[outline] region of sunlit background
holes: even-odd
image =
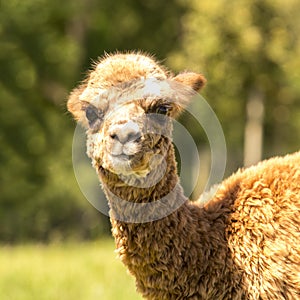
[[[300,2],[296,0],[231,0],[202,0],[150,1],[138,0],[116,1],[106,0],[51,1],[41,0],[10,0],[0,2],[0,232],[0,299],[79,299],[141,299],[135,295],[133,281],[115,258],[108,218],[96,210],[85,198],[78,187],[72,165],[72,142],[75,125],[65,106],[68,93],[85,75],[92,62],[105,53],[120,50],[140,50],[151,53],[173,71],[190,70],[202,72],[209,82],[202,94],[214,110],[222,125],[227,143],[227,161],[226,176],[241,167],[253,164],[262,159],[299,150],[300,144]],[[183,116],[181,122],[189,128],[197,144],[201,158],[209,160],[209,151],[205,134],[192,123],[192,119]]]

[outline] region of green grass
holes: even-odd
[[[134,279],[127,273],[125,268],[122,264],[116,257],[114,250],[114,244],[112,240],[101,240],[96,243],[80,243],[44,245],[0,246],[0,300],[95,300],[99,299],[104,300],[142,300],[135,290]]]

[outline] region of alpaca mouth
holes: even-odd
[[[140,164],[141,160],[141,156],[140,158],[137,154],[132,155],[124,154],[126,153],[122,153],[117,155],[114,154],[110,154],[110,164],[111,168],[110,168],[114,173],[119,174],[128,175],[136,172],[136,166]]]
[[[126,185],[132,186],[140,188],[149,188],[155,186],[165,176],[166,168],[166,164],[165,157],[160,154],[156,154],[148,152],[144,155],[129,155],[123,154],[112,156],[111,165],[111,171],[117,175]]]
[[[129,155],[122,153],[123,154],[115,155],[112,154],[110,155],[112,163],[114,167],[114,168],[119,169],[124,169],[125,166],[126,168],[126,170],[130,168],[129,167],[131,168],[132,161],[133,161],[135,156],[133,155]]]
[[[111,155],[114,160],[127,161],[129,161],[133,159],[135,155],[128,155],[124,153],[122,153],[117,155],[111,154]]]
[[[128,155],[123,153],[116,155],[110,154],[107,166],[113,173],[120,175],[127,176],[144,177],[148,175],[152,171],[158,167],[163,159],[163,156],[154,152],[153,153],[153,148],[151,151],[139,152],[132,155]]]
[[[168,140],[158,135],[147,135],[140,138],[139,142],[133,141],[129,141],[123,144],[118,141],[109,139],[104,152],[102,163],[103,167],[118,175],[144,177],[148,175],[152,170],[159,168],[167,149],[168,149],[169,144]]]

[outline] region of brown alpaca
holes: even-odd
[[[98,63],[85,82],[71,93],[68,103],[68,109],[80,123],[87,128],[88,153],[97,172],[110,205],[110,217],[119,257],[136,279],[137,290],[147,299],[210,299],[300,299],[300,152],[280,158],[273,158],[248,169],[240,170],[222,183],[213,197],[202,207],[199,202],[191,202],[186,199],[180,187],[171,136],[172,127],[170,119],[176,117],[191,98],[206,82],[202,75],[186,72],[174,77],[150,57],[137,53],[108,55]]]

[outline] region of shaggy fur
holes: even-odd
[[[171,137],[172,127],[170,120],[151,117],[151,113],[175,117],[189,100],[205,83],[204,76],[193,73],[183,73],[174,77],[150,57],[139,53],[109,55],[100,61],[85,82],[71,93],[68,103],[68,109],[80,123],[87,128],[88,152],[96,169],[109,202],[112,226],[119,257],[136,279],[137,290],[147,299],[167,300],[180,299],[300,299],[300,153],[270,159],[250,168],[239,171],[220,184],[215,195],[203,206],[199,202],[190,202],[185,197],[179,182]],[[144,219],[153,219],[148,222],[135,222],[139,217],[135,206],[130,204],[146,204],[152,204],[142,211]],[[161,206],[153,206],[162,198],[167,200]]]

